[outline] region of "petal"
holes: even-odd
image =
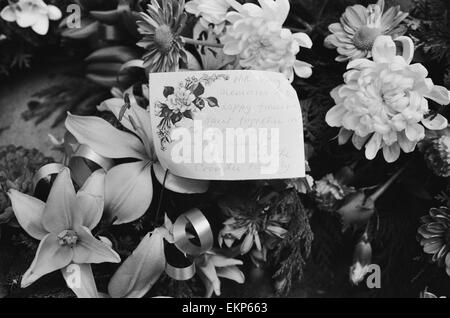
[[[123,112],[124,100],[118,98],[115,98],[104,101],[101,106],[105,107],[111,111],[115,115],[118,120],[121,119],[120,121],[122,125],[132,132],[136,133],[144,144],[146,148],[146,152],[149,154],[153,153],[153,141],[151,123],[150,114],[146,110],[139,106],[134,102],[131,101],[130,107],[125,109],[125,112]]]
[[[49,21],[47,17],[45,16],[41,16],[32,26],[32,30],[38,34],[41,35],[45,35],[48,33],[49,27]]]
[[[35,12],[31,9],[23,9],[19,12],[16,12],[16,18],[17,23],[20,27],[25,28],[29,27],[35,24],[41,16],[41,15]]]
[[[217,254],[210,256],[210,262],[216,267],[225,267],[239,265],[243,265],[243,262],[240,260],[227,257]]]
[[[390,36],[380,36],[375,40],[374,45],[372,51],[373,60],[378,63],[387,63],[393,59],[396,55],[396,46],[394,42]]]
[[[104,170],[97,170],[90,176],[83,186],[78,192],[76,196],[76,201],[74,207],[71,209],[73,222],[74,226],[84,226],[91,230],[99,223],[103,213],[104,205],[105,181],[105,174]]]
[[[353,133],[353,131],[345,129],[346,128],[341,128],[338,137],[338,141],[339,145],[343,145],[347,143],[350,138],[352,137]]]
[[[61,270],[61,271],[68,287],[75,293],[78,298],[99,298],[99,296],[91,266],[90,264],[71,264]]]
[[[118,165],[107,172],[105,189],[105,212],[109,214],[109,219],[116,219],[114,224],[120,224],[132,222],[140,218],[147,210],[151,203],[153,195],[153,189],[151,171],[151,166],[148,162],[140,161],[132,163]]]
[[[199,273],[203,274],[212,285],[215,294],[218,296],[221,294],[221,286],[219,278],[218,278],[216,270],[214,266],[211,262],[207,261],[206,264],[205,264],[201,266],[197,265],[197,270],[198,268]]]
[[[61,19],[62,15],[62,14],[61,10],[57,7],[53,5],[47,5],[48,15],[49,19],[52,20],[57,20]]]
[[[405,36],[401,36],[397,38],[394,41],[401,42],[403,51],[402,55],[407,64],[409,64],[412,62],[414,55],[414,44],[410,37]]]
[[[228,266],[230,267],[220,268],[216,269],[218,277],[222,277],[231,280],[232,280],[242,285],[245,281],[245,276],[244,274],[238,267],[234,266]]]
[[[210,181],[204,180],[197,180],[185,178],[173,175],[172,173],[168,172],[166,177],[166,170],[162,167],[160,163],[153,164],[153,170],[157,179],[161,183],[159,184],[164,184],[164,187],[169,190],[177,193],[188,194],[196,194],[208,192]]]
[[[106,244],[95,238],[91,233],[88,228],[82,226],[75,229],[79,240],[73,248],[74,255],[73,262],[77,264],[98,264],[107,262],[112,263],[120,263],[120,256],[110,247]]]
[[[342,125],[342,121],[344,116],[347,112],[347,109],[342,105],[336,105],[327,112],[326,117],[325,119],[327,124],[332,127],[341,127]]]
[[[298,76],[301,78],[309,78],[312,74],[312,67],[310,64],[300,61],[296,60],[294,64],[294,70],[297,76]]]
[[[66,120],[66,128],[72,133],[79,143],[88,145],[90,147],[99,154],[108,158],[129,158],[144,159],[148,158],[143,143],[136,137],[129,133],[124,132],[117,129],[104,120],[98,117],[76,116],[69,114]]]
[[[406,126],[405,133],[407,138],[412,141],[418,141],[422,140],[425,136],[425,130],[423,126],[419,124],[411,124]]]
[[[54,271],[64,268],[72,261],[73,256],[73,252],[71,248],[61,246],[59,243],[56,235],[50,233],[43,238],[39,246],[34,259],[30,267],[22,278],[21,285],[23,289],[27,287],[43,276]]]
[[[422,123],[425,127],[431,130],[441,130],[447,128],[448,124],[448,122],[446,118],[440,114],[438,114],[434,116],[431,116],[423,120]]]
[[[356,149],[361,150],[367,141],[369,139],[370,135],[368,135],[364,137],[359,136],[356,134],[354,134],[352,138],[352,142]]]
[[[74,187],[70,176],[70,172],[68,168],[64,168],[58,175],[53,185],[49,194],[43,216],[43,227],[49,232],[59,234],[62,230],[72,229],[72,216],[71,209],[74,205],[76,196]]]
[[[375,133],[367,144],[366,147],[365,154],[367,159],[369,160],[373,160],[376,156],[381,146],[381,143],[382,139],[380,134],[376,133]]]
[[[429,94],[424,94],[424,97],[430,98],[436,102],[441,105],[448,105],[450,102],[450,92],[444,87],[436,85],[434,85],[432,90]]]
[[[293,34],[294,39],[296,40],[299,45],[299,46],[311,49],[313,45],[311,38],[306,34],[302,32],[300,32],[298,33]]]
[[[38,240],[42,240],[48,233],[44,228],[42,224],[43,215],[45,207],[45,203],[31,196],[27,195],[15,190],[11,189],[8,193],[12,206],[14,213],[20,225],[29,235]]]
[[[386,162],[391,163],[396,161],[400,156],[400,146],[396,143],[390,146],[384,146],[383,149],[383,154],[386,161]]]
[[[1,18],[8,22],[12,22],[16,21],[16,14],[14,10],[13,10],[11,6],[7,6],[1,11],[0,16]]]
[[[114,298],[141,298],[151,289],[164,271],[166,265],[166,261],[164,251],[164,241],[162,236],[156,231],[151,235],[147,234],[132,254],[125,261],[116,272],[109,282],[108,289],[110,295]]]

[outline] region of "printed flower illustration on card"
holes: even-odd
[[[205,88],[218,80],[229,80],[229,76],[221,74],[206,74],[198,77],[194,76],[188,77],[176,86],[165,86],[163,93],[165,99],[162,101],[157,101],[155,107],[157,116],[162,118],[157,127],[162,150],[166,151],[166,145],[172,142],[170,135],[173,127],[184,119],[189,119],[193,120],[195,113],[202,111],[206,107],[219,107],[219,102],[217,98],[213,96],[208,96]]]

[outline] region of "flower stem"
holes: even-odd
[[[157,224],[160,212],[163,199],[164,195],[165,186],[169,170],[166,170],[164,177],[163,183],[162,186],[160,193],[159,202],[158,200],[158,205],[155,217],[155,224]]]
[[[370,196],[370,199],[374,202],[385,192],[400,175],[405,171],[406,167],[405,165],[404,167],[399,170],[383,185],[374,193]]]
[[[218,48],[222,48],[224,47],[223,44],[218,43],[214,43],[206,41],[196,40],[190,38],[182,37],[182,39],[185,44],[189,44],[197,46],[205,46]]]

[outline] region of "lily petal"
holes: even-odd
[[[31,196],[27,195],[15,190],[11,189],[8,193],[12,206],[14,213],[18,221],[21,226],[29,235],[38,240],[42,240],[48,233],[44,228],[42,224],[42,220],[45,207],[45,203]]]
[[[242,285],[245,281],[245,276],[243,272],[236,266],[230,266],[228,267],[222,268],[218,268],[217,271],[217,275],[220,277],[232,280]]]
[[[211,262],[207,261],[205,265],[201,266],[197,266],[198,271],[202,273],[212,285],[215,294],[218,296],[221,294],[221,284],[219,278],[218,278],[216,270],[214,266]]]
[[[105,181],[105,173],[102,169],[94,172],[88,179],[83,186],[78,192],[76,196],[76,201],[74,207],[71,209],[73,222],[73,226],[84,226],[91,230],[100,222],[103,213],[104,205]]]
[[[110,124],[104,120],[98,117],[76,116],[69,114],[66,120],[66,127],[75,137],[79,143],[88,145],[90,147],[99,154],[108,158],[133,158],[145,160],[148,157],[143,144],[138,138],[131,134],[119,130],[115,128]]]
[[[149,291],[159,278],[164,271],[166,263],[164,252],[164,244],[163,237],[157,230],[151,235],[147,234],[132,254],[125,261],[113,276],[108,286],[109,294],[114,298],[141,298]]]
[[[177,193],[190,194],[196,194],[208,192],[210,181],[206,180],[197,180],[180,177],[168,172],[165,182],[164,181],[165,176],[167,170],[162,167],[160,163],[153,164],[153,170],[157,179],[161,183],[159,184],[164,184],[164,187],[169,190]]]
[[[125,127],[132,132],[136,133],[144,144],[147,154],[151,154],[154,153],[153,146],[153,138],[152,134],[150,114],[146,110],[139,106],[134,103],[131,103],[130,107],[123,112],[124,100],[117,98],[113,98],[103,102],[100,107],[105,107],[111,111],[121,123]]]
[[[107,172],[106,178],[105,195],[105,203],[106,211],[109,215],[110,219],[115,218],[114,224],[119,224],[128,223],[136,220],[142,216],[147,210],[151,203],[153,195],[153,189],[151,173],[151,166],[149,162],[140,161],[132,163],[118,165]]]
[[[82,226],[75,229],[79,239],[77,243],[73,248],[74,255],[73,262],[77,264],[98,264],[107,262],[112,263],[120,263],[120,256],[110,247],[106,244],[96,239],[91,233],[88,228]]]
[[[23,289],[27,287],[43,276],[54,271],[64,268],[72,261],[73,256],[73,252],[71,248],[61,246],[56,235],[49,232],[42,240],[39,246],[34,259],[30,267],[22,278],[21,285]]]
[[[243,263],[241,260],[230,258],[221,255],[215,254],[217,255],[212,255],[210,258],[210,262],[216,267],[220,267],[218,268],[231,266],[238,265],[243,265]]]
[[[64,168],[58,175],[50,191],[44,211],[43,216],[43,227],[49,232],[58,234],[64,230],[71,229],[72,227],[72,214],[71,209],[74,205],[76,196],[74,187],[70,176],[70,172],[68,168]]]
[[[91,266],[90,264],[71,264],[61,270],[61,271],[66,282],[69,288],[75,293],[78,298],[99,298],[99,296]]]

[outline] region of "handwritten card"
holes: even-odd
[[[303,130],[301,108],[295,91],[282,74],[262,71],[200,71],[194,72],[160,73],[150,74],[150,110],[153,135],[157,156],[163,167],[181,177],[204,180],[236,180],[277,179],[305,177]]]

